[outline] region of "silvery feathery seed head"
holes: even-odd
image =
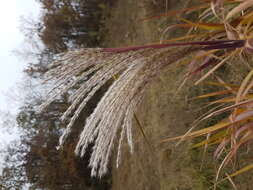
[[[68,52],[62,56],[56,61],[50,65],[49,70],[46,74],[46,81],[55,80],[54,88],[50,91],[48,100],[40,107],[40,111],[44,110],[56,98],[69,91],[78,84],[78,89],[75,89],[70,96],[70,105],[63,115],[61,119],[65,121],[70,117],[69,123],[60,139],[61,146],[73,129],[74,123],[80,116],[82,110],[86,108],[87,103],[104,84],[114,78],[113,82],[98,103],[92,114],[87,119],[85,123],[75,150],[76,154],[83,156],[90,142],[94,144],[89,164],[92,170],[92,176],[103,176],[107,171],[107,167],[114,144],[118,144],[117,165],[118,167],[121,157],[121,147],[125,137],[130,147],[130,151],[133,152],[132,121],[135,111],[143,98],[145,90],[154,77],[158,75],[163,68],[170,64],[178,61],[194,50],[190,48],[170,49],[166,48],[162,49],[154,49],[150,48],[118,53],[106,52],[99,48],[95,49],[88,48]],[[120,132],[120,138],[116,137]],[[119,142],[116,142],[117,138]]]

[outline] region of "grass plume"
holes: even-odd
[[[92,169],[92,176],[96,175],[101,176],[107,172],[107,168],[113,146],[116,144],[117,134],[121,133],[118,145],[118,155],[120,158],[120,147],[125,137],[132,153],[133,149],[132,130],[132,121],[134,117],[134,113],[141,102],[150,82],[167,66],[173,63],[177,62],[198,48],[180,47],[182,48],[141,48],[135,51],[113,52],[109,52],[104,49],[82,49],[69,52],[64,55],[58,60],[50,65],[49,71],[46,75],[46,79],[51,81],[54,80],[55,84],[46,102],[41,106],[40,111],[45,110],[48,105],[57,97],[72,89],[81,82],[77,89],[71,91],[70,101],[70,105],[61,118],[64,121],[69,121],[64,133],[60,139],[60,145],[63,145],[66,139],[71,132],[75,122],[80,116],[81,111],[86,108],[87,103],[102,86],[108,81],[114,78],[113,82],[101,99],[94,110],[85,123],[77,145],[75,150],[76,154],[83,156],[89,144],[94,143],[90,161],[90,166]]]
[[[180,24],[176,24],[175,27],[189,28],[189,35],[178,37],[181,41],[193,36],[193,42],[178,42],[167,44],[158,44],[121,48],[91,49],[87,48],[68,52],[51,64],[45,80],[55,81],[55,85],[52,89],[47,100],[41,107],[41,112],[56,98],[67,92],[71,92],[69,107],[63,115],[61,120],[69,122],[60,140],[62,146],[73,129],[74,124],[83,110],[87,108],[87,104],[99,89],[109,81],[113,81],[111,85],[98,103],[96,107],[85,123],[75,150],[76,154],[83,156],[89,144],[94,143],[90,161],[93,175],[103,176],[106,172],[112,149],[118,143],[118,160],[120,160],[121,154],[120,150],[124,139],[127,139],[131,152],[133,151],[132,124],[134,113],[142,101],[145,91],[154,78],[167,66],[183,59],[193,52],[199,53],[190,62],[190,69],[187,78],[207,68],[213,67],[196,82],[196,85],[211,75],[226,62],[237,56],[244,58],[245,54],[252,53],[253,47],[252,32],[253,28],[252,19],[252,0],[242,1],[231,0],[217,1],[209,0],[199,6],[185,9],[146,19],[147,20],[178,13],[186,14],[201,11],[197,21],[192,21],[179,17]],[[237,92],[233,105],[213,112],[206,117],[232,109],[231,117],[205,129],[195,131],[174,139],[190,138],[205,135],[211,135],[208,142],[204,141],[201,145],[208,144],[210,140],[214,140],[216,144],[220,144],[215,154],[220,155],[229,141],[223,141],[230,139],[233,146],[220,168],[224,166],[236,152],[239,147],[252,139],[252,131],[244,119],[252,118],[252,111],[248,109],[248,105],[241,110],[252,87],[253,82],[249,82],[248,87],[243,84],[239,90],[233,89],[232,93]],[[233,137],[237,135],[241,138],[243,143],[235,144]],[[225,130],[220,134],[214,135],[221,130]],[[225,92],[217,92],[214,94],[220,94]],[[248,101],[252,101],[251,96]]]

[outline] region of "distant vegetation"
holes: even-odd
[[[109,176],[99,180],[95,178],[90,178],[90,169],[88,168],[89,152],[82,158],[75,157],[74,150],[77,139],[72,139],[70,143],[62,150],[57,149],[59,138],[65,126],[60,120],[60,116],[66,108],[68,104],[67,100],[68,94],[64,94],[60,99],[56,101],[49,107],[46,113],[38,114],[35,109],[43,100],[41,94],[37,94],[31,89],[32,94],[27,97],[26,102],[20,109],[17,119],[18,126],[23,133],[21,137],[21,142],[13,142],[9,147],[7,151],[8,155],[5,159],[5,164],[2,175],[0,177],[0,189],[11,190],[20,190],[24,187],[29,184],[30,189],[69,190],[74,190],[93,189],[104,190],[109,189],[111,183]],[[32,48],[21,51],[24,57],[31,56],[33,61],[29,63],[29,67],[25,71],[30,77],[31,81],[40,80],[43,75],[47,70],[47,65],[54,59],[57,54],[73,49],[78,49],[84,47],[96,47],[101,43],[103,36],[101,32],[103,28],[104,10],[112,5],[109,0],[38,0],[42,8],[40,15],[40,19],[36,21],[31,18],[27,18],[23,19],[22,29],[26,38],[27,43],[31,44]],[[79,123],[80,126],[85,118],[85,113]]]

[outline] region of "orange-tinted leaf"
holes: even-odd
[[[227,121],[228,122],[221,122],[213,126],[209,127],[196,131],[189,133],[189,134],[176,137],[164,139],[162,142],[167,142],[175,140],[178,140],[184,138],[192,138],[204,135],[218,130],[229,126],[230,124],[231,126],[231,122]]]
[[[245,89],[246,87],[247,89],[247,85],[251,78],[252,78],[253,74],[253,69],[252,69],[245,78],[242,83],[238,91],[236,98],[236,103],[237,103],[243,98],[242,95]]]
[[[219,91],[206,94],[195,97],[198,98],[206,98],[215,96],[227,94],[231,92],[232,91],[226,90],[222,90],[224,91]]]
[[[253,99],[248,99],[250,100],[246,100],[239,103],[233,104],[235,105],[228,106],[219,110],[213,112],[204,117],[202,120],[204,120],[219,114],[230,110],[232,109],[241,107],[246,106],[253,103]]]
[[[230,173],[230,177],[233,177],[239,175],[252,169],[253,169],[253,164],[250,164],[246,166],[235,172],[231,174]]]
[[[193,145],[192,147],[195,148],[202,146],[206,145],[204,144],[208,144],[208,145],[220,143],[227,134],[227,131],[223,130],[224,131],[221,131],[213,135],[207,139],[202,141],[198,143]]]
[[[191,12],[205,8],[206,8],[210,5],[206,4],[203,4],[193,7],[183,9],[179,10],[176,10],[170,11],[166,13],[158,15],[145,18],[140,21],[146,21],[156,19],[167,16],[173,16],[184,13],[191,13]]]
[[[211,69],[203,76],[196,82],[195,83],[196,86],[198,84],[207,78],[209,76],[222,65],[232,57],[235,53],[235,51],[233,51],[233,52],[217,64]]]
[[[253,116],[253,110],[249,110],[251,111],[245,111],[235,117],[234,120],[235,122],[243,120],[248,119]]]
[[[196,27],[201,29],[210,30],[223,30],[225,29],[223,24],[211,23],[195,23],[186,19],[182,18],[179,18],[179,19],[188,24],[192,27]]]

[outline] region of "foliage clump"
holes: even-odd
[[[246,98],[250,91],[252,86],[250,81],[252,72],[247,76],[241,86],[236,91],[231,85],[224,82],[220,77],[216,76],[215,71],[222,67],[225,63],[233,61],[235,57],[240,56],[245,63],[253,48],[252,43],[252,12],[251,7],[253,2],[249,0],[244,2],[232,1],[209,1],[197,6],[175,11],[158,16],[145,19],[147,20],[170,15],[176,15],[180,14],[185,15],[195,12],[199,14],[198,21],[187,20],[180,15],[178,18],[182,23],[176,24],[172,27],[180,27],[189,28],[189,32],[184,36],[169,40],[170,44],[140,46],[125,48],[121,48],[98,50],[83,50],[93,52],[92,59],[85,56],[83,62],[90,62],[95,61],[95,65],[89,65],[82,70],[76,72],[75,68],[64,67],[64,61],[56,62],[53,71],[52,78],[56,78],[60,83],[55,86],[63,92],[71,87],[71,81],[78,81],[82,78],[88,78],[84,86],[83,92],[77,90],[74,94],[68,113],[73,115],[69,125],[62,139],[71,131],[72,122],[78,117],[81,110],[85,108],[85,105],[91,96],[108,80],[114,80],[111,86],[104,95],[87,121],[76,149],[76,153],[84,153],[89,143],[95,143],[90,164],[92,168],[92,175],[102,175],[107,171],[106,167],[110,153],[114,143],[119,126],[121,126],[121,136],[119,141],[118,158],[120,158],[120,146],[125,133],[129,134],[131,124],[135,109],[142,98],[144,90],[153,77],[157,76],[161,70],[165,66],[186,57],[189,57],[189,70],[186,76],[186,80],[197,74],[203,74],[195,83],[196,85],[211,76],[216,77],[219,85],[223,86],[228,90],[211,94],[204,96],[207,97],[232,93],[236,94],[235,99],[217,101],[214,103],[230,103],[234,101],[234,104],[222,108],[204,116],[201,120],[207,119],[223,112],[233,110],[231,117],[213,126],[197,131],[188,133],[175,139],[182,139],[196,137],[203,135],[214,136],[201,144],[203,145],[220,143],[215,154],[216,157],[221,155],[228,144],[232,146],[230,153],[226,156],[221,165],[219,170],[230,161],[232,157],[241,145],[250,142],[251,138],[250,126],[248,120],[251,115],[251,106],[252,100]],[[192,46],[197,48],[183,48],[177,52],[173,51],[169,52],[166,48],[175,46],[179,47]],[[235,137],[241,136],[237,132],[243,133],[244,136],[236,144]],[[62,78],[56,74],[63,70],[68,72]],[[195,40],[191,42],[172,43],[173,41],[190,40]],[[194,58],[187,56],[193,51],[197,54]],[[83,55],[79,55],[80,60],[74,59],[75,62],[81,65],[81,59]],[[67,59],[76,57],[70,54],[66,54]],[[70,86],[65,84],[63,79],[70,81]],[[129,144],[132,144],[127,134]],[[138,56],[148,52],[142,57]],[[93,72],[92,76],[88,77],[91,72]],[[67,88],[60,88],[61,85]],[[82,54],[82,49],[78,51]],[[93,76],[96,82],[93,82]]]

